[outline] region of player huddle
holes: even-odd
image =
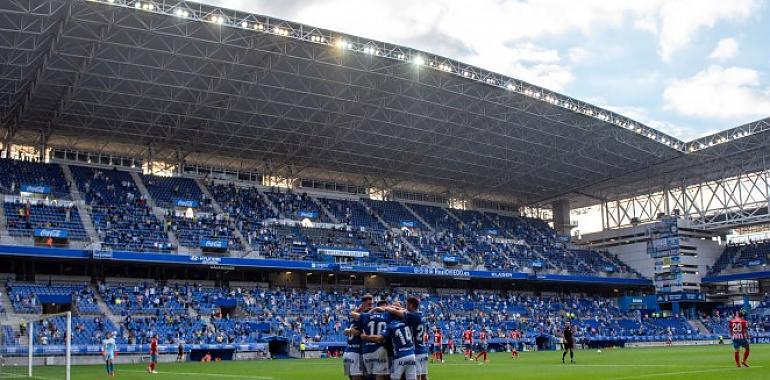
[[[378,380],[427,380],[429,341],[427,331],[420,308],[420,299],[416,297],[408,297],[405,308],[398,302],[389,305],[387,301],[379,301],[376,307],[373,307],[373,296],[368,294],[363,296],[359,307],[351,312],[351,325],[343,332],[349,339],[343,356],[344,372],[351,380],[362,380],[370,378]],[[740,310],[728,324],[735,352],[734,357],[737,367],[748,367],[748,359],[750,352],[750,338],[748,322],[744,318],[744,312]],[[114,333],[110,332],[102,342],[102,353],[104,357],[108,376],[113,379],[115,375],[114,361],[117,353],[117,346]],[[567,322],[562,334],[563,344],[562,364],[569,352],[570,362],[574,364],[574,332],[571,323]],[[438,328],[434,333],[431,361],[436,360],[443,362],[443,336]],[[463,334],[464,353],[466,359],[473,360],[474,332],[469,326]],[[150,362],[146,371],[155,374],[158,360],[158,338],[155,334],[150,341]],[[475,357],[477,361],[483,357],[485,363],[488,359],[487,355],[489,334],[483,328],[478,336],[479,354]],[[181,361],[184,355],[183,346],[180,342],[177,361]],[[515,349],[511,355],[518,358],[518,353]],[[742,359],[740,353],[742,347],[744,352]]]
[[[419,311],[420,301],[417,297],[408,297],[405,308],[397,302],[390,305],[385,301],[378,302],[377,306],[373,308],[373,298],[370,294],[362,297],[360,306],[351,313],[351,325],[344,331],[349,340],[343,356],[345,375],[352,380],[361,380],[370,376],[377,380],[385,380],[389,377],[394,380],[404,379],[409,380],[427,380],[428,368],[428,348],[425,341],[426,329],[421,312]]]

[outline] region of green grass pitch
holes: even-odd
[[[519,359],[512,359],[508,353],[498,353],[491,355],[491,362],[483,365],[464,361],[461,355],[449,356],[445,364],[431,364],[429,378],[433,380],[493,380],[514,379],[583,380],[686,379],[708,380],[713,379],[770,380],[770,345],[753,345],[750,361],[751,368],[735,368],[731,345],[662,348],[618,349],[604,350],[600,353],[594,350],[576,351],[576,365],[561,364],[561,352],[524,352]],[[341,359],[299,360],[287,360],[208,363],[159,364],[158,374],[147,374],[142,365],[117,365],[117,379],[134,380],[156,379],[161,380],[287,380],[304,379],[323,380],[344,379]],[[107,379],[103,366],[73,366],[72,371],[72,380],[84,380]],[[63,379],[62,369],[53,367],[38,367],[35,374],[39,380],[54,380]],[[3,378],[21,378],[11,375]]]

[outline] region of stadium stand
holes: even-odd
[[[148,281],[137,281],[132,286],[99,282],[98,292],[108,305],[111,312],[122,320],[119,326],[112,326],[109,316],[93,312],[94,317],[76,317],[73,321],[76,331],[76,344],[93,344],[107,331],[117,330],[120,343],[147,343],[153,334],[158,333],[165,344],[183,340],[189,343],[249,343],[262,341],[265,336],[279,335],[290,339],[306,338],[312,341],[343,342],[342,330],[348,319],[347,313],[356,303],[361,290],[333,290],[286,288],[223,288],[188,284],[161,285]],[[535,296],[510,292],[477,291],[467,292],[457,290],[433,292],[420,290],[429,324],[442,329],[447,337],[459,340],[462,332],[468,325],[477,330],[484,328],[501,338],[514,329],[531,338],[546,334],[557,334],[563,321],[571,319],[577,328],[577,336],[582,339],[621,338],[630,341],[665,341],[670,334],[674,340],[700,339],[705,338],[681,316],[660,317],[643,310],[621,311],[613,299],[593,296]],[[42,294],[79,295],[84,299],[93,298],[93,292],[88,285],[50,286],[19,284],[9,284],[8,289],[17,311],[40,314],[40,306],[33,301]],[[396,290],[374,294],[376,299],[401,300],[416,290]],[[63,322],[58,320],[44,333],[50,343],[56,342]],[[757,318],[757,331],[766,331],[770,315]],[[711,326],[725,326],[725,320],[708,319]],[[762,310],[767,310],[769,303],[766,299]],[[194,309],[197,315],[190,314],[189,309]],[[78,306],[81,315],[85,308]],[[715,328],[714,333],[723,332]]]
[[[770,255],[770,241],[758,241],[754,242],[737,244],[728,244],[722,254],[712,268],[710,274],[719,274],[727,269],[744,270],[766,266]]]
[[[4,158],[0,160],[0,193],[19,195],[24,185],[35,186],[45,186],[50,187],[50,195],[54,198],[61,198],[68,197],[69,193],[69,185],[65,179],[60,166],[56,164],[50,164]]]
[[[32,237],[34,233],[35,228],[54,228],[67,230],[69,235],[69,239],[83,241],[88,240],[87,234],[84,228],[77,207],[70,207],[49,205],[28,202],[24,203],[19,201],[15,202],[5,202],[4,206],[5,218],[10,236],[23,237]]]
[[[357,228],[363,228],[369,230],[381,230],[385,228],[359,201],[355,200],[348,200],[328,198],[318,198],[319,202],[337,218],[341,222]]]
[[[113,249],[121,250],[167,252],[173,248],[170,243],[164,226],[160,223],[147,205],[146,199],[141,196],[129,172],[115,170],[108,170],[76,166],[71,166],[71,170],[86,203],[90,208],[95,229],[103,240],[102,244]]]
[[[166,223],[177,236],[180,245],[193,248],[199,248],[202,240],[223,240],[227,242],[228,249],[233,250],[239,250],[242,248],[233,234],[233,224],[227,216],[221,216],[203,215],[190,218],[181,216],[175,216],[169,211],[165,218]]]
[[[363,201],[391,227],[394,228],[399,228],[406,224],[414,224],[414,227],[419,228],[427,228],[418,220],[416,220],[415,216],[407,210],[404,206],[397,202],[393,201],[382,201],[370,199],[364,199]]]
[[[328,217],[311,198],[307,193],[297,193],[289,189],[282,192],[279,188],[275,188],[265,194],[273,203],[277,207],[283,218],[295,220],[302,220],[307,219],[315,222],[334,223]]]
[[[51,285],[29,284],[7,282],[6,287],[7,293],[12,303],[13,308],[16,313],[27,314],[40,314],[44,303],[61,304],[71,304],[75,310],[83,314],[98,314],[99,311],[93,290],[86,285]]]
[[[196,201],[200,203],[200,209],[206,211],[210,210],[211,202],[201,190],[197,183],[193,179],[180,177],[166,177],[151,175],[142,175],[141,178],[151,196],[159,207],[170,209],[175,208],[177,200]]]

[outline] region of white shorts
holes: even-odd
[[[415,357],[416,368],[416,372],[417,376],[426,375],[428,375],[428,354],[416,354]]]
[[[383,347],[379,347],[375,352],[363,354],[364,368],[368,375],[390,375],[389,364],[389,360],[386,349]]]
[[[364,370],[362,360],[362,354],[351,352],[344,352],[343,357],[344,376],[364,376]]]
[[[417,377],[415,355],[408,355],[403,357],[394,359],[391,374],[391,380],[399,380],[403,377],[407,380],[416,380]]]

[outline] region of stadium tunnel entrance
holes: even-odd
[[[275,336],[264,339],[268,342],[268,348],[271,358],[287,358],[289,354],[289,343],[287,339],[283,337]]]

